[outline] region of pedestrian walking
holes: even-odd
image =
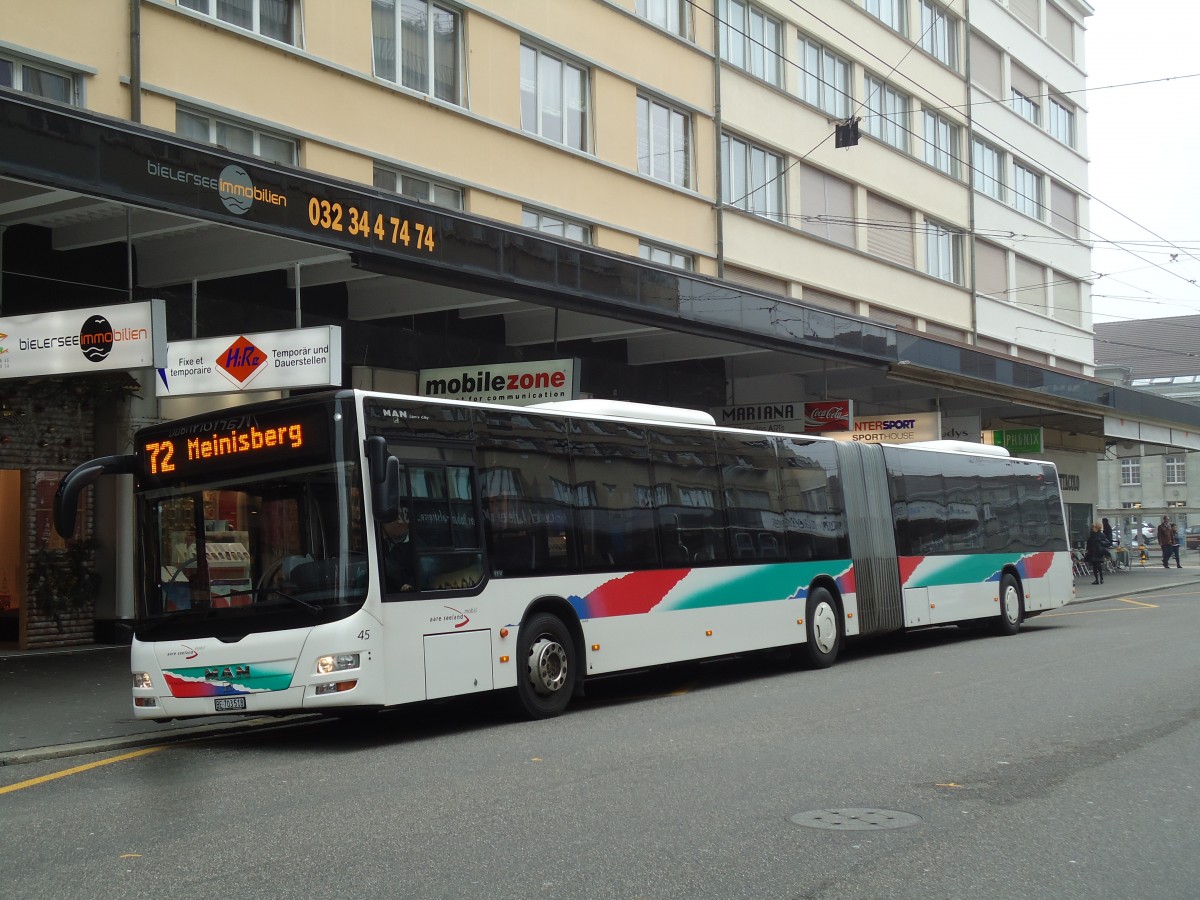
[[[1177,568],[1182,568],[1180,558],[1180,541],[1177,523],[1171,523],[1170,528],[1171,550],[1171,558],[1173,558]]]
[[[1164,568],[1170,568],[1169,561],[1172,555],[1172,546],[1171,525],[1169,517],[1164,515],[1156,531],[1156,538],[1162,551],[1162,564]]]
[[[1090,532],[1086,540],[1084,558],[1092,570],[1094,576],[1092,584],[1103,584],[1103,566],[1107,550],[1100,522],[1093,522]]]

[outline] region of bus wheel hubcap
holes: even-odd
[[[813,623],[814,640],[821,653],[830,653],[835,646],[837,635],[837,624],[832,607],[826,603],[822,603],[814,610]]]
[[[1004,614],[1007,620],[1014,623],[1018,620],[1020,606],[1017,590],[1010,585],[1005,592],[1004,599]]]
[[[567,677],[567,655],[561,644],[547,638],[542,638],[531,647],[529,658],[529,676],[532,684],[539,693],[548,694],[561,690],[565,685]]]

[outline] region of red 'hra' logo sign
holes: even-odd
[[[846,400],[806,402],[804,406],[804,429],[806,433],[815,433],[833,431],[846,431],[851,430],[852,415],[851,400]]]
[[[267,354],[244,336],[239,336],[218,358],[216,362],[219,368],[239,384],[244,384],[267,364]]]

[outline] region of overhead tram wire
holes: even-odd
[[[1086,191],[1056,171],[1040,166],[1039,170],[1055,178],[1061,183],[1073,189],[1077,194],[1100,203],[1136,226],[1155,236],[1167,246],[1173,247],[1186,256],[1193,257],[1192,253],[1143,225],[1100,199],[1090,192]],[[732,206],[748,198],[753,193],[777,180],[825,144],[834,132],[830,132],[808,151],[794,160],[777,174],[739,197],[726,201]],[[929,90],[906,74],[897,70],[911,52],[919,46],[920,36],[916,41],[909,41],[909,47],[902,58],[891,65],[885,79],[893,74],[897,74],[908,82],[922,89],[925,93],[943,103],[943,109],[961,109],[957,106],[948,103],[934,92]],[[1080,240],[1097,240],[1121,249],[1153,267],[1160,268],[1173,277],[1181,277],[1176,273],[1152,261],[1140,257],[1133,251],[1121,246],[1119,242],[1105,238],[1079,222],[1061,217],[1092,237]],[[809,73],[798,64],[789,60],[761,42],[746,34],[729,23],[724,23],[727,28],[763,49],[768,54],[794,69],[814,76],[822,84],[833,87],[816,73]],[[829,24],[819,16],[802,6],[797,0],[788,0],[791,4],[841,36],[868,55],[884,65],[889,65],[871,51]],[[1032,158],[1006,139],[987,128],[974,123],[975,129],[990,135],[1012,152],[1024,158]],[[967,172],[972,173],[976,171],[972,163],[954,154],[947,154]],[[904,132],[923,144],[928,144],[923,135],[917,134],[905,125],[889,120],[900,127]],[[687,0],[688,4],[695,10],[715,19],[713,13],[697,6],[693,0]],[[1037,198],[1024,197],[1044,211],[1050,211],[1048,207]],[[858,102],[854,115],[860,112],[866,104],[866,99]],[[1003,100],[991,100],[986,103],[1007,103]],[[1086,92],[1091,89],[1085,88],[1070,93]],[[781,214],[786,218],[792,218],[795,214]],[[959,233],[969,233],[964,230],[954,229]],[[1185,282],[1192,283],[1190,279],[1183,278]],[[1197,77],[1190,75],[1178,77]],[[947,4],[948,9],[954,4]]]
[[[1059,173],[1049,169],[1045,169],[1046,173],[1056,176],[1061,183],[1069,186],[1079,194],[1084,194],[1138,227],[1166,242],[1170,243],[1167,239],[1156,233],[1151,229],[1142,225],[1123,213],[1073,183]],[[885,61],[880,59],[877,55],[856,41],[804,6],[797,0],[788,0],[791,4],[849,42],[851,44],[886,65]],[[1024,153],[1001,136],[997,135],[985,126],[978,125],[971,116],[972,122],[975,128],[993,136],[1005,144],[1009,149],[1017,152],[1026,159],[1033,158],[1028,154]],[[900,75],[907,81],[920,88],[943,103],[947,102],[935,93],[919,83],[906,74],[901,72]],[[917,43],[910,41],[910,48],[889,73],[895,72]],[[1090,234],[1095,235],[1091,230],[1077,222],[1072,222],[1078,228],[1082,228]],[[1035,198],[1026,198],[1033,200],[1040,208],[1047,208]],[[986,103],[1007,103],[1003,100],[993,100]],[[1075,93],[1091,90],[1086,88],[1070,92]],[[1200,77],[1200,75],[1192,74],[1178,77]],[[942,108],[948,108],[962,110],[952,105],[948,105]],[[953,2],[945,4],[948,10],[953,6]],[[967,168],[974,172],[973,167],[968,163],[966,163]],[[1181,248],[1176,248],[1187,255],[1192,255]],[[918,41],[928,33],[928,29],[919,37]],[[1134,82],[1135,85],[1142,82]],[[968,108],[975,104],[971,103]],[[1169,78],[1161,80],[1172,80]],[[1196,258],[1200,261],[1200,257]]]

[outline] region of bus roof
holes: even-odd
[[[997,456],[1007,457],[1011,455],[1005,447],[972,442],[951,440],[933,440],[927,441],[905,443],[897,445],[909,448],[938,450],[945,452],[970,453],[978,455]]]
[[[563,401],[552,401],[530,405],[525,408],[588,416],[603,416],[668,423],[713,426],[717,425],[712,414],[698,410],[624,401],[599,399],[578,399]]]

